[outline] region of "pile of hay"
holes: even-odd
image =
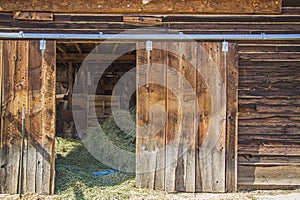
[[[163,194],[164,193],[138,189],[134,187],[135,182],[134,179],[134,174],[125,173],[119,172],[99,177],[93,176],[93,172],[105,171],[111,169],[100,162],[91,155],[80,140],[66,139],[57,137],[56,142],[56,172],[55,187],[56,199],[138,199],[148,199],[152,197],[155,199],[161,199]],[[113,118],[111,116],[101,127],[111,142],[126,151],[135,152],[135,137],[131,137],[135,134],[135,127],[131,127],[126,131],[130,132],[124,133],[116,124]],[[117,113],[119,119],[119,123],[127,123],[126,119],[122,120],[123,112]],[[135,109],[131,109],[132,120],[135,121]]]

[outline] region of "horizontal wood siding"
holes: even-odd
[[[221,0],[223,1],[215,0],[188,0],[184,1],[174,0],[164,0],[164,2],[152,0],[109,0],[110,1],[102,0],[91,0],[87,1],[83,0],[72,1],[74,0],[54,1],[45,1],[39,0],[31,2],[32,1],[18,1],[2,0],[1,2],[0,11],[15,11],[17,10],[34,11],[69,12],[101,13],[276,13],[280,13],[281,9],[282,0],[260,0],[252,1],[254,0],[241,1]]]
[[[239,127],[238,131],[239,135],[238,152],[238,183],[241,188],[266,188],[274,186],[291,186],[300,185],[300,97],[299,87],[300,83],[300,48],[300,41],[294,41],[289,43],[265,42],[248,43],[244,42],[239,44]]]
[[[25,21],[24,17],[19,19],[13,11],[5,7],[12,7],[17,5],[7,0],[7,4],[1,10],[2,4],[0,7],[0,31],[44,32],[77,33],[98,33],[101,31],[105,33],[118,33],[130,29],[134,29],[150,25],[161,28],[165,28],[171,30],[177,30],[186,33],[260,33],[299,33],[300,27],[300,6],[297,1],[283,0],[283,5],[281,13],[257,14],[253,15],[243,14],[222,14],[210,15],[206,13],[174,14],[170,13],[166,14],[134,13],[105,14],[95,13],[75,13],[74,10],[67,13],[62,13],[53,11],[53,16],[50,16],[51,21],[40,21],[48,18],[43,18],[39,21],[33,21],[32,18],[36,19],[34,14],[27,14],[29,20]],[[232,6],[232,8],[238,9],[242,8],[241,4],[253,1],[227,1],[232,3],[238,3],[238,6]],[[31,1],[24,3],[29,7],[27,10],[32,10]],[[54,6],[59,6],[59,10],[64,10],[57,1],[56,1]],[[214,5],[220,8],[219,4],[226,2],[226,1],[215,1],[219,2]],[[84,7],[92,1],[85,2]],[[263,3],[271,2],[268,0]],[[49,8],[45,3],[45,7]],[[262,1],[254,1],[257,2],[264,2]],[[42,12],[42,9],[37,10]],[[53,3],[49,1],[48,3]]]

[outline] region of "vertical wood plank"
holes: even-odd
[[[214,150],[212,163],[213,185],[213,192],[225,192],[226,180],[226,175],[225,177],[226,169],[225,165],[226,159],[225,155],[226,145],[226,104],[227,98],[226,94],[227,82],[227,76],[226,65],[223,54],[222,49],[222,43],[214,43],[215,47],[211,54],[215,56],[215,60],[214,62],[218,67],[219,72],[222,79],[217,83],[216,88],[216,93],[217,99],[213,98],[213,100],[216,100],[217,107],[219,108],[217,114],[220,116],[218,126],[214,127],[217,129],[215,131],[219,130],[220,138],[216,139],[216,144]]]
[[[28,80],[28,73],[29,53],[29,42],[30,41],[27,40],[23,41],[18,41],[17,44],[17,56],[18,60],[17,64],[18,68],[18,72],[21,74],[18,74],[19,78],[17,79],[22,80],[20,91],[15,93],[16,96],[19,96],[19,100],[20,106],[19,104],[19,109],[24,106],[25,108],[26,114],[25,112],[25,117],[29,116],[26,113],[28,113],[28,85],[29,87]],[[26,188],[27,176],[26,177],[27,163],[28,151],[27,144],[28,144],[26,135],[25,133],[24,145],[23,166],[22,173],[23,173],[22,177],[23,177],[22,186],[22,192],[26,192]],[[26,125],[28,125],[28,123],[26,123],[26,119],[25,119],[25,128],[29,128]]]
[[[155,43],[152,51],[146,51],[143,43],[138,43],[137,64],[137,84],[138,90],[137,94],[138,100],[137,113],[138,117],[137,142],[137,186],[160,190],[164,190],[165,186],[164,176],[165,178],[165,134],[164,121],[162,121],[161,117],[165,111],[166,97],[166,88],[164,87],[166,75],[166,68],[157,65],[165,65],[165,51],[160,50],[166,43]],[[154,83],[161,82],[161,85]]]
[[[237,117],[238,111],[238,43],[229,43],[229,52],[226,53],[225,56],[227,72],[227,114],[226,137],[226,192],[235,192],[237,189],[237,151],[238,143],[237,145],[238,133],[237,131],[238,127],[238,115]]]
[[[5,154],[6,154],[4,147],[4,142],[3,123],[2,108],[0,110],[0,166],[5,166],[6,164],[6,158]],[[3,98],[3,93],[2,95],[3,89],[2,91],[3,83],[3,77],[4,79],[3,72],[3,45],[4,41],[2,40],[0,40],[0,99],[1,105],[2,107]],[[4,167],[1,167],[0,170],[0,193],[4,193],[5,188],[6,172]]]
[[[178,87],[175,85],[169,85],[166,87],[177,90],[176,95],[179,100],[179,105],[181,108],[180,116],[181,114],[181,121],[179,121],[181,131],[180,132],[176,142],[179,144],[178,149],[178,156],[175,179],[176,179],[176,191],[180,191],[195,192],[196,178],[195,180],[196,175],[195,160],[196,153],[195,142],[197,137],[196,126],[197,121],[196,108],[196,79],[197,73],[195,67],[196,67],[197,51],[197,43],[185,43],[181,42],[174,46],[179,46],[180,47],[169,51],[174,51],[174,57],[169,57],[169,59],[177,59],[180,67],[176,70],[179,74],[179,83]]]
[[[163,116],[166,111],[166,66],[166,60],[167,52],[165,51],[166,47],[166,42],[161,43],[154,43],[154,49],[151,53],[150,65],[151,69],[150,78],[153,81],[162,84],[151,84],[152,88],[149,89],[152,91],[150,102],[152,108],[149,113],[153,118],[153,122],[154,130],[156,130],[152,133],[156,135],[153,139],[151,136],[152,141],[155,145],[156,157],[155,180],[154,189],[159,190],[165,190],[165,140],[166,136],[165,129],[165,121],[162,121],[161,117],[155,117],[158,116]]]
[[[198,74],[196,70],[197,58],[197,54],[198,44],[195,42],[185,43],[181,42],[181,55],[180,59],[182,59],[181,63],[181,67],[182,75],[184,78],[181,83],[182,90],[183,94],[181,102],[182,110],[182,139],[181,143],[186,146],[183,155],[184,160],[183,161],[185,174],[184,181],[184,192],[195,192],[196,180],[196,148],[195,144],[197,137],[197,113],[196,103],[197,99],[196,94],[196,78]]]
[[[29,128],[28,135],[28,146],[27,171],[26,176],[27,174],[27,182],[26,184],[28,192],[34,193],[38,191],[37,188],[39,188],[40,182],[36,183],[39,179],[41,170],[38,166],[40,165],[38,154],[41,149],[39,145],[41,141],[40,135],[41,125],[41,118],[40,114],[42,109],[41,101],[40,100],[42,83],[40,78],[41,76],[41,62],[42,58],[41,52],[39,49],[39,45],[38,41],[30,41],[30,48],[29,57],[35,59],[29,59],[29,109],[28,107],[29,115],[28,119],[29,123],[28,128]]]
[[[168,41],[167,46],[168,53],[167,60],[168,69],[167,72],[167,109],[168,115],[166,125],[166,180],[165,178],[166,185],[166,191],[173,192],[178,188],[177,178],[178,170],[177,169],[179,153],[178,151],[179,147],[179,140],[181,129],[180,122],[181,124],[181,112],[180,103],[178,100],[176,95],[179,93],[180,88],[180,80],[178,75],[177,77],[176,71],[180,73],[180,59],[177,57],[180,53],[180,49],[179,43],[175,42],[169,43]],[[177,52],[175,53],[171,52]]]
[[[196,191],[199,192],[207,190],[211,188],[210,183],[211,181],[206,182],[206,179],[211,180],[211,171],[206,171],[207,166],[203,166],[203,159],[204,155],[202,155],[201,148],[207,136],[208,128],[211,122],[211,97],[207,86],[205,77],[208,73],[208,62],[206,50],[203,48],[203,44],[199,42],[198,55],[197,69],[200,74],[197,78],[197,89],[198,103],[199,119],[200,117],[199,124],[197,142],[196,169]]]
[[[42,126],[42,131],[43,137],[42,135],[43,155],[43,161],[42,194],[51,194],[51,191],[53,191],[54,183],[54,161],[55,129],[55,114],[56,108],[55,99],[56,69],[55,64],[56,66],[56,45],[55,41],[47,41],[47,46],[46,50],[42,54],[42,86],[43,90],[42,101],[43,105]]]
[[[54,181],[54,149],[55,123],[54,125],[55,117],[55,42],[51,41],[47,41],[47,49],[43,52],[40,51],[38,41],[31,41],[30,48],[30,58],[36,58],[34,59],[30,59],[30,74],[29,78],[30,84],[30,90],[29,94],[30,104],[30,132],[28,140],[28,153],[30,153],[30,157],[28,159],[28,166],[31,166],[33,170],[27,172],[28,178],[27,186],[29,191],[33,191],[37,193],[48,194],[53,193]]]
[[[142,85],[143,81],[147,81],[146,73],[149,69],[149,58],[147,53],[145,50],[145,45],[142,43],[137,43],[137,69],[136,73],[137,79],[136,83],[137,87],[137,124],[136,153],[137,153],[136,158],[136,186],[140,188],[152,188],[153,190],[153,185],[152,181],[154,181],[152,177],[149,176],[151,175],[144,167],[145,164],[148,168],[152,168],[149,163],[149,159],[145,154],[145,149],[144,145],[145,139],[143,138],[147,136],[147,130],[142,128],[149,124],[149,116],[147,112],[148,108],[149,100],[147,89],[147,87]]]
[[[4,81],[4,93],[3,124],[3,134],[5,134],[4,138],[4,144],[6,147],[6,160],[7,164],[5,167],[6,173],[5,190],[4,192],[8,193],[13,194],[17,193],[18,181],[18,174],[20,147],[19,149],[21,134],[18,130],[18,123],[20,123],[18,111],[18,98],[15,94],[15,90],[18,86],[17,83],[21,84],[18,79],[17,64],[17,41],[5,41],[4,44]]]
[[[199,146],[199,157],[197,163],[199,166],[197,167],[200,171],[196,177],[201,179],[201,184],[197,185],[197,190],[207,192],[225,192],[225,145],[226,99],[226,77],[224,65],[221,55],[221,48],[220,43],[205,43],[201,43],[200,53],[201,57],[199,61],[199,69],[202,73],[204,81],[199,81],[199,92],[202,93],[203,88],[208,87],[210,95],[210,97],[201,98],[199,103],[200,113],[199,138],[198,144]],[[207,111],[207,104],[210,100],[206,98],[211,98],[211,106]],[[209,128],[210,123],[213,123],[213,127]],[[215,76],[218,72],[220,76]],[[208,111],[211,110],[211,113]]]

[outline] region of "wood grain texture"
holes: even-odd
[[[207,1],[203,0],[185,1],[171,0],[167,0],[162,3],[153,0],[143,1],[131,1],[127,0],[125,1],[115,0],[111,1],[97,0],[92,0],[87,2],[82,0],[76,1],[67,0],[58,2],[30,1],[16,1],[2,0],[0,11],[4,12],[21,10],[30,11],[53,12],[67,12],[112,13],[226,13],[230,14],[237,13],[280,13],[282,1],[280,0],[259,0],[255,1],[251,0],[247,1],[234,1],[224,0],[226,1],[211,0]]]
[[[263,188],[265,186],[277,186],[281,185],[286,186],[299,186],[300,184],[300,171],[299,169],[300,165],[298,164],[299,165],[287,166],[279,166],[281,165],[275,166],[240,166],[238,170],[239,178],[239,187],[248,185],[255,186]],[[253,177],[253,173],[255,174]]]
[[[8,193],[13,194],[17,193],[18,181],[18,174],[19,160],[20,150],[21,132],[17,128],[20,122],[20,116],[18,113],[18,109],[22,109],[18,102],[19,96],[14,95],[16,85],[20,84],[19,89],[22,88],[21,80],[17,78],[18,76],[13,75],[18,74],[17,70],[19,66],[17,64],[18,61],[17,56],[17,41],[4,41],[3,58],[4,58],[3,63],[4,72],[3,77],[4,81],[3,92],[3,102],[2,102],[5,106],[3,110],[3,121],[2,128],[3,132],[2,134],[4,137],[2,141],[3,145],[5,149],[6,158],[4,157],[7,163],[4,167],[6,176],[5,178],[4,193]],[[20,90],[15,91],[19,93]]]
[[[158,160],[155,154],[142,154],[145,150],[153,148],[160,149],[165,146],[165,190],[171,192],[177,191],[192,192],[225,192],[227,184],[234,192],[236,188],[236,146],[237,132],[236,128],[237,100],[237,63],[236,44],[231,45],[232,51],[225,57],[220,43],[205,43],[162,42],[153,44],[158,47],[166,49],[167,54],[157,54],[157,48],[149,52],[142,50],[138,50],[138,62],[137,85],[146,80],[151,80],[151,69],[153,63],[165,63],[168,67],[166,74],[156,69],[154,77],[161,80],[166,80],[165,84],[166,90],[162,91],[150,84],[139,88],[137,105],[138,109],[138,122],[144,126],[153,122],[149,113],[150,108],[159,99],[166,104],[167,118],[165,129],[165,144],[157,142],[162,140],[153,136],[149,139],[142,138],[142,129],[138,130],[137,149],[137,169],[141,172],[141,168],[146,165],[151,169],[155,169]],[[160,186],[161,179],[157,180],[156,173],[150,173],[139,173],[137,179],[137,187],[154,189],[157,182]],[[226,101],[228,90],[226,73],[230,74],[230,106],[227,106]],[[227,112],[233,115],[233,123],[226,122],[226,107],[231,108]],[[226,157],[230,157],[230,164],[225,163]],[[226,133],[226,124],[232,126]],[[226,182],[225,177],[232,178],[232,181]],[[232,66],[227,70],[227,64]],[[144,70],[140,67],[144,63]],[[228,142],[228,152],[226,146]]]
[[[13,13],[13,19],[18,20],[23,20],[40,21],[53,21],[53,13],[37,12],[25,12],[17,11]]]
[[[238,137],[238,47],[237,43],[229,43],[229,52],[224,53],[226,65],[227,75],[227,110],[226,139],[226,192],[233,192],[237,191],[237,159]],[[229,59],[226,58],[229,57]]]
[[[203,180],[201,188],[204,191],[210,192],[215,191],[224,192],[225,190],[225,140],[226,116],[226,66],[223,57],[220,43],[210,43],[202,42],[200,50],[202,55],[198,64],[201,72],[202,72],[204,81],[208,88],[210,94],[211,104],[211,108],[210,106],[211,113],[207,112],[203,112],[200,114],[199,139],[199,153],[200,173]],[[203,127],[207,126],[206,123],[210,123],[208,125],[207,133],[203,131]],[[204,105],[209,100],[205,99]],[[204,133],[205,137],[202,137]]]
[[[2,125],[3,121],[3,117],[2,115],[3,113],[1,108],[0,111],[0,150],[0,166],[5,166],[6,164],[6,154],[4,146],[3,139],[4,135],[2,130],[3,126]],[[0,84],[0,101],[2,106],[2,102],[3,96],[2,96],[3,78],[3,56],[3,45],[4,41],[2,40],[0,40],[0,75],[1,79]],[[5,187],[6,173],[5,168],[0,167],[0,193],[4,193]]]
[[[47,49],[43,54],[39,49],[39,41],[27,41],[29,40],[19,41],[10,40],[5,42],[3,49],[3,78],[4,85],[2,95],[2,111],[1,136],[1,160],[6,160],[0,175],[4,177],[1,181],[1,193],[17,194],[18,178],[18,169],[20,152],[21,130],[21,115],[22,107],[26,106],[26,133],[24,155],[24,177],[22,185],[23,192],[49,194],[53,192],[54,182],[54,149],[55,119],[54,115],[55,109],[55,42],[48,42]]]
[[[154,17],[132,16],[123,16],[123,21],[125,24],[140,25],[149,26],[153,26],[162,25],[162,18],[160,17]]]
[[[299,146],[300,142],[299,137],[300,130],[299,117],[300,109],[299,96],[297,88],[299,84],[299,44],[292,42],[256,42],[254,43],[244,42],[240,44],[239,53],[239,119],[238,166],[238,188],[243,188],[268,189],[276,186],[276,188],[292,188],[298,184],[299,176],[289,176],[295,173],[299,173],[300,169],[299,164],[300,150]]]
[[[161,50],[166,43],[158,43],[154,45],[155,50],[149,52],[142,49],[144,44],[138,42],[138,51],[137,56],[138,60],[137,69],[137,84],[139,88],[137,94],[138,98],[137,115],[138,113],[137,146],[137,186],[147,188],[161,190],[165,189],[165,131],[164,119],[162,117],[165,111],[166,101],[166,89],[164,86],[166,79],[166,69],[162,67],[158,67],[157,65],[164,65],[166,61],[164,58],[166,58],[165,51]]]
[[[178,161],[179,156],[180,158],[179,151],[179,143],[180,139],[179,138],[181,133],[182,126],[180,126],[182,119],[181,113],[182,113],[179,100],[177,98],[177,94],[179,89],[183,87],[180,86],[180,80],[178,76],[175,72],[181,72],[180,65],[180,43],[167,43],[167,49],[168,53],[167,58],[167,66],[171,67],[168,68],[166,76],[167,78],[167,88],[168,86],[167,95],[167,115],[168,117],[166,123],[166,181],[165,179],[166,185],[166,191],[174,192],[178,188],[177,177],[177,170],[176,172]],[[177,55],[173,53],[171,52],[177,52]]]
[[[155,158],[152,156],[146,157],[143,153],[147,153],[145,147],[143,147],[144,143],[144,139],[146,136],[146,142],[149,138],[147,137],[148,131],[142,128],[147,126],[150,122],[149,118],[149,114],[147,113],[149,104],[149,96],[146,85],[142,85],[142,81],[147,80],[147,75],[144,71],[149,71],[150,60],[148,53],[144,50],[139,50],[137,53],[137,112],[137,144],[136,148],[137,153],[136,164],[136,186],[138,187],[149,188],[154,189],[154,180],[155,166],[153,166],[153,163],[149,164],[149,160],[153,162]],[[138,44],[137,48],[145,49],[144,44]],[[147,168],[144,168],[144,164]]]

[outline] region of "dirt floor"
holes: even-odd
[[[159,196],[156,191],[152,195],[150,190],[147,196],[141,192],[141,194],[136,193],[136,191],[132,191],[132,193],[129,193],[127,199],[161,199],[176,200],[182,199],[191,200],[195,199],[204,200],[300,200],[300,190],[287,191],[277,190],[272,191],[258,191],[246,192],[226,194],[210,194],[206,193],[198,194],[191,194],[185,193],[171,194],[161,193]],[[24,195],[22,199],[27,200],[41,200],[64,199],[81,199],[81,198],[76,198],[68,197],[62,198],[58,196],[45,196],[33,194]],[[0,200],[15,200],[19,199],[17,195],[0,195]],[[91,199],[124,199],[120,198],[111,196],[110,198],[103,198],[100,196],[96,196]],[[87,198],[82,198],[83,199]]]

